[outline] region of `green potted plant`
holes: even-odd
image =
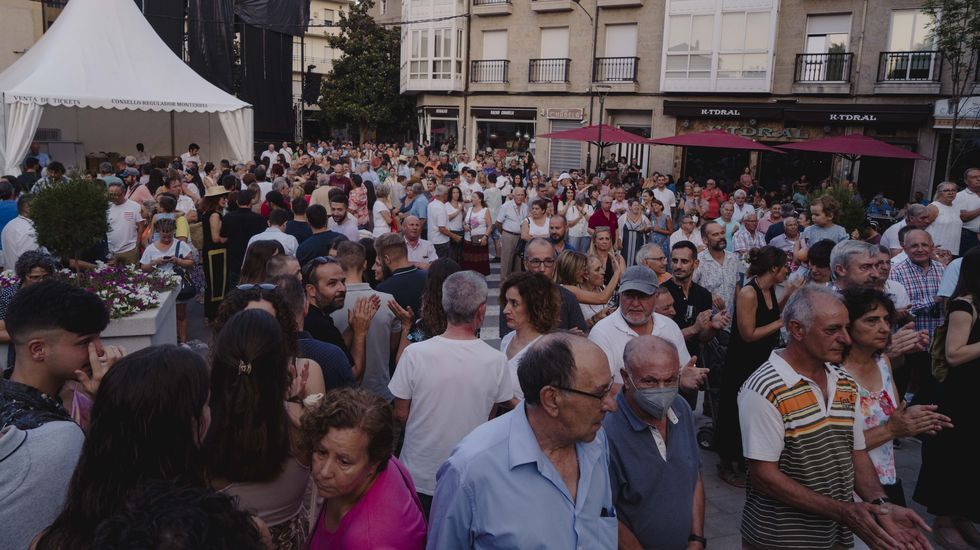
[[[105,186],[100,183],[87,181],[76,177],[65,182],[46,186],[35,195],[30,206],[30,216],[34,223],[39,244],[64,260],[80,258],[87,251],[103,242],[108,231],[107,212],[107,198]]]

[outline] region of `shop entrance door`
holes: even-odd
[[[569,140],[553,139],[550,142],[549,164],[548,168],[549,172],[560,172],[582,167],[582,142]],[[581,127],[580,121],[570,120],[551,120],[551,132],[555,132],[576,129]]]
[[[617,157],[625,157],[628,163],[635,159],[640,163],[642,176],[646,177],[648,174],[649,155],[651,146],[642,144],[618,144]],[[651,127],[648,125],[619,125],[618,127],[623,130],[648,139],[651,137]]]

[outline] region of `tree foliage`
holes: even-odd
[[[336,127],[350,124],[359,127],[363,141],[372,130],[385,137],[402,137],[416,125],[414,100],[409,96],[401,96],[399,92],[400,66],[400,32],[397,27],[387,28],[378,24],[367,12],[374,4],[373,0],[364,0],[351,6],[349,11],[341,14],[338,25],[341,32],[328,38],[330,46],[343,52],[341,57],[334,61],[332,71],[324,78],[320,103],[321,115],[325,122]]]
[[[105,186],[99,183],[88,182],[79,178],[72,178],[68,182],[49,185],[40,190],[31,202],[30,214],[35,226],[39,245],[44,247],[63,258],[78,258],[85,251],[99,244],[106,236],[108,230],[107,211],[107,196]]]
[[[971,94],[974,83],[977,79],[978,59],[980,52],[980,11],[976,0],[926,0],[923,9],[934,19],[928,30],[941,56],[952,85],[949,99],[953,116],[951,128],[950,145],[945,163],[945,179],[950,180],[956,146],[956,133],[962,113],[963,100]]]

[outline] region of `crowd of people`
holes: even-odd
[[[667,173],[644,177],[635,162],[610,158],[595,175],[573,170],[543,174],[531,155],[468,154],[420,144],[323,142],[270,145],[251,163],[203,162],[194,143],[179,158],[154,160],[142,150],[84,177],[106,188],[109,229],[103,249],[70,265],[79,270],[97,261],[155,270],[197,271],[199,284],[177,300],[177,342],[189,340],[187,305],[200,300],[209,341],[203,353],[181,345],[154,346],[131,353],[100,340],[109,317],[99,297],[58,279],[62,261],[39,248],[29,214],[32,195],[65,179],[65,168],[33,147],[21,176],[0,178],[3,265],[18,282],[0,292],[0,336],[13,350],[0,383],[0,546],[7,548],[689,548],[706,548],[704,475],[714,475],[746,492],[741,528],[742,548],[842,548],[859,539],[872,548],[929,548],[926,530],[944,548],[980,548],[979,512],[971,497],[980,486],[968,446],[979,430],[969,402],[980,368],[980,331],[975,304],[980,298],[980,168],[966,171],[963,184],[943,182],[930,204],[910,203],[881,235],[871,224],[844,229],[838,202],[805,182],[765,190],[748,170],[735,182],[675,180]],[[911,436],[922,439],[922,465],[912,494],[906,496],[893,449]],[[499,306],[499,349],[483,333],[495,306]],[[720,456],[718,472],[702,472],[702,446]],[[930,528],[910,507],[912,499],[936,518]],[[500,292],[487,286],[492,263],[499,263]]]

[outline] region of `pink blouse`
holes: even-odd
[[[332,532],[323,527],[323,507],[320,512],[310,537],[308,548],[312,550],[357,550],[373,548],[384,548],[388,550],[419,550],[424,548],[426,540],[426,525],[410,474],[395,457],[390,457],[386,469],[381,472],[371,487],[351,509],[341,519],[336,531]]]

